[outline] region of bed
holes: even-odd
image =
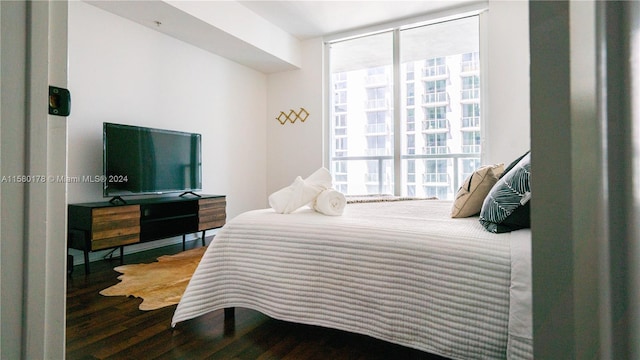
[[[475,217],[452,219],[450,213],[452,202],[439,199],[349,203],[341,216],[327,216],[306,207],[285,215],[276,213],[272,208],[246,212],[229,221],[217,234],[205,253],[174,313],[172,325],[219,309],[237,307],[254,309],[276,319],[333,328],[362,334],[453,359],[532,359],[530,230],[526,229],[500,234],[487,232]]]

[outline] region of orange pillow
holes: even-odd
[[[452,207],[451,214],[451,218],[460,218],[472,216],[479,214],[482,208],[483,201],[497,181],[504,170],[504,164],[489,165],[483,166],[475,170],[464,182],[457,193]]]

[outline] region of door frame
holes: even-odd
[[[48,359],[65,358],[66,255],[66,198],[67,118],[49,115],[49,85],[67,88],[67,35],[68,1],[2,2],[0,10],[0,26],[2,30],[0,87],[3,95],[0,109],[3,115],[0,119],[0,136],[13,141],[3,141],[0,153],[2,164],[1,174],[9,181],[3,183],[0,193],[2,216],[0,223],[3,240],[0,256],[2,271],[0,297],[1,312],[0,345],[0,358]],[[23,65],[17,72],[14,66],[22,61]],[[10,91],[14,92],[11,98],[4,96]]]

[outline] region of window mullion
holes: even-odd
[[[402,121],[401,90],[401,77],[400,54],[400,29],[396,28],[393,32],[393,106],[394,136],[394,157],[393,161],[394,165],[394,195],[401,195],[403,182],[402,171],[402,163],[401,159],[402,147],[402,138],[401,125]]]

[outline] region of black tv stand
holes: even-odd
[[[128,203],[121,197],[119,196],[114,196],[110,201],[109,199],[109,203],[116,205],[124,205]]]
[[[186,195],[192,195],[198,197],[196,198],[201,198],[201,195],[199,195],[191,191],[186,191],[179,195],[179,197],[182,197]]]
[[[83,250],[85,263],[85,273],[89,273],[89,265],[88,252],[113,248],[121,248],[127,245],[156,240],[177,236],[182,236],[183,251],[185,247],[185,234],[201,232],[203,247],[205,243],[204,238],[207,230],[218,228],[224,226],[226,219],[226,197],[222,195],[197,195],[197,197],[155,197],[140,199],[132,199],[125,203],[116,201],[76,204],[68,204],[68,248]]]

